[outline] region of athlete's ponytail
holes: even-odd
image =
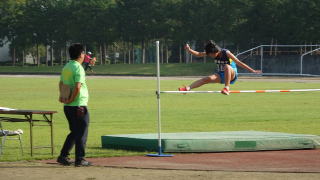
[[[207,55],[211,53],[216,53],[220,51],[221,51],[221,49],[214,41],[210,40],[209,40],[205,47],[205,51]]]

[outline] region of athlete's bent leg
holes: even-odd
[[[186,88],[190,88],[188,90],[192,89],[197,88],[205,84],[212,83],[220,83],[221,81],[220,76],[219,76],[215,74],[207,77],[205,77],[194,82],[188,87]]]
[[[230,65],[226,65],[224,69],[224,70],[225,86],[223,90],[221,92],[222,94],[229,95],[229,89],[230,83],[235,77],[235,73],[231,66]]]
[[[226,65],[224,69],[225,79],[225,87],[229,87],[230,86],[230,82],[235,78],[235,73],[231,66],[230,65]]]

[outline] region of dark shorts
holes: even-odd
[[[225,76],[224,71],[219,71],[219,72],[215,74],[218,74],[220,76],[221,82],[219,83],[224,84],[225,84]],[[234,70],[235,74],[235,75],[234,79],[230,81],[230,84],[234,84],[237,80],[238,78],[238,73],[236,68],[231,68]]]

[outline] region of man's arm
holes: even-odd
[[[67,102],[65,103],[68,104],[69,104],[73,102],[76,98],[80,92],[81,87],[81,83],[80,82],[76,82],[74,90],[72,92],[71,96]]]
[[[63,83],[61,80],[59,83],[59,90],[61,91]]]
[[[68,104],[74,101],[75,99],[78,95],[80,91],[81,87],[81,83],[79,82],[77,82],[75,87],[69,99],[68,100],[64,99],[61,97],[59,97],[59,102],[63,103]],[[61,80],[59,83],[59,87],[60,93],[62,88],[63,83]]]
[[[260,74],[261,72],[261,70],[256,70],[252,69],[252,68],[241,61],[236,57],[229,51],[227,51],[227,56],[233,60],[236,64],[243,68],[248,70],[249,71],[253,73]]]
[[[193,55],[198,57],[202,57],[206,56],[206,53],[204,52],[199,52],[191,49],[189,45],[190,44],[186,44],[185,49],[190,53]]]

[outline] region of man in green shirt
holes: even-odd
[[[71,165],[72,163],[68,157],[70,152],[75,144],[75,166],[88,166],[92,164],[84,159],[85,155],[85,147],[87,139],[88,132],[89,118],[89,113],[87,108],[88,98],[89,98],[88,91],[85,79],[85,72],[81,64],[83,63],[84,57],[84,47],[80,44],[74,44],[69,47],[69,54],[71,59],[64,67],[61,74],[59,85],[60,90],[66,87],[71,91],[70,95],[66,98],[60,97],[59,101],[64,104],[64,112],[69,124],[69,128],[71,132],[69,133],[61,150],[60,156],[58,157],[57,162],[63,165]]]

